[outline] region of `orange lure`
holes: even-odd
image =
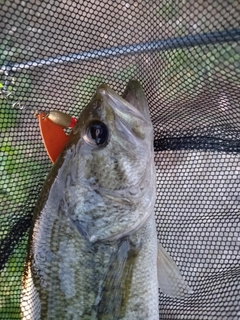
[[[73,128],[77,121],[77,120],[69,115],[59,111],[54,110],[47,113],[39,113],[35,115],[39,122],[40,130],[44,145],[49,157],[54,164],[69,139],[69,136],[64,132],[63,128]]]

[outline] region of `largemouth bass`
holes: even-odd
[[[23,283],[21,302],[22,319],[27,320],[51,319],[68,320],[159,320],[158,299],[158,288],[173,296],[179,295],[190,290],[181,277],[176,266],[163,248],[158,244],[154,214],[156,188],[153,143],[153,129],[150,118],[147,101],[141,86],[138,81],[130,81],[122,97],[106,85],[99,86],[89,105],[82,111],[72,133],[68,144],[54,165],[45,183],[37,205],[30,234],[29,249]]]

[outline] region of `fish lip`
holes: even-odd
[[[142,115],[144,115],[145,119],[148,119],[149,123],[151,120],[149,108],[147,99],[145,93],[141,84],[138,80],[130,80],[127,85],[123,93],[122,97],[137,109],[139,110]]]
[[[148,123],[148,125],[151,125],[151,121],[149,117],[146,118],[146,116],[140,112],[140,110],[135,106],[130,103],[122,97],[118,95],[116,101],[116,92],[107,85],[105,84],[101,84],[97,89],[96,94],[102,95],[101,96],[103,100],[103,102],[109,100],[113,101],[110,104],[118,115],[118,110],[124,112],[124,113],[128,112],[133,113],[134,117],[137,118],[145,123]]]
[[[143,89],[142,86],[138,80],[137,80],[134,79],[129,81],[122,95],[123,98],[130,103],[136,107],[141,113],[145,113],[148,117],[149,115],[149,110],[147,100]]]

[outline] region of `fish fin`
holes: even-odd
[[[193,293],[193,290],[187,285],[179,271],[178,268],[175,263],[164,248],[159,244],[158,245],[157,267],[158,269],[158,284],[161,292],[162,292],[172,297],[181,297],[187,294],[189,294]]]
[[[96,299],[95,305],[95,309],[98,315],[102,320],[102,317],[107,317],[107,319],[118,319],[124,317],[125,309],[129,294],[131,285],[132,277],[132,272],[136,257],[139,251],[140,245],[138,249],[138,247],[132,245],[128,237],[119,240],[117,250],[113,253],[110,261],[109,266],[102,283],[98,291],[98,295]]]

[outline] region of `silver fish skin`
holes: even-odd
[[[158,245],[154,215],[155,193],[156,188],[153,143],[153,131],[146,99],[139,81],[130,81],[122,97],[106,85],[99,86],[89,105],[83,110],[73,131],[69,143],[53,167],[45,183],[37,205],[30,234],[29,249],[23,283],[21,302],[22,320],[56,319],[63,320],[159,320],[158,299],[158,287],[162,285],[164,291],[173,295],[178,294],[178,289],[169,289],[168,279],[174,283],[184,283],[175,266],[165,251]]]

